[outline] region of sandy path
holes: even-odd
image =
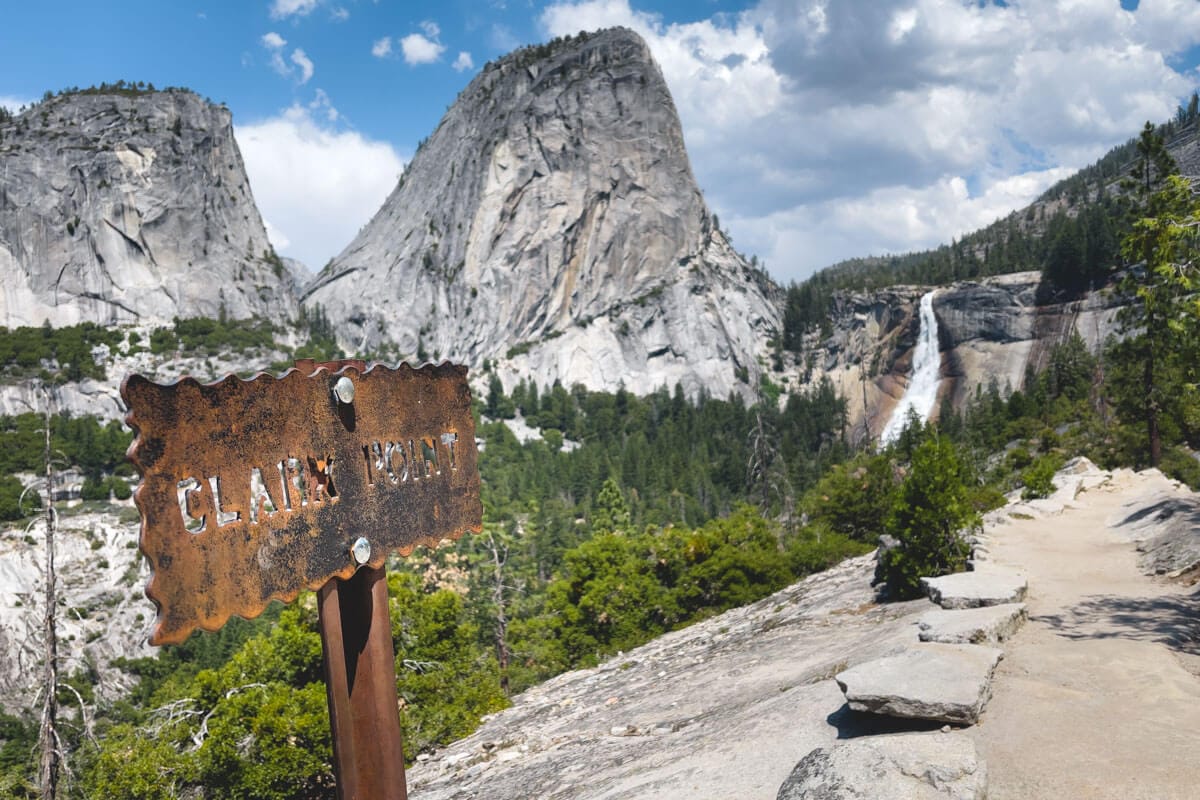
[[[1196,669],[1195,644],[1178,644],[1196,631],[1200,594],[1139,574],[1134,547],[1107,524],[1131,498],[1167,485],[1165,480],[1125,474],[1109,486],[1080,495],[1077,508],[1047,518],[1013,522],[994,529],[989,547],[994,563],[1016,567],[1028,574],[1030,620],[1009,643],[993,684],[993,697],[974,735],[989,769],[990,800],[1045,798],[1110,798],[1160,800],[1200,798],[1200,681],[1188,668]]]

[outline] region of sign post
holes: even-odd
[[[145,592],[159,609],[150,644],[181,643],[196,627],[214,632],[234,614],[247,618],[259,615],[273,599],[289,603],[304,588],[317,590],[331,728],[340,799],[406,798],[385,565],[387,556],[481,530],[482,511],[466,368],[449,364],[391,368],[350,360],[321,363],[302,361],[278,379],[262,373],[247,381],[231,376],[207,385],[188,378],[162,386],[137,375],[127,377],[120,388],[135,437],[128,455],[143,477],[133,497],[143,517],[139,544],[153,571]]]

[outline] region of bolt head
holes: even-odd
[[[371,546],[369,540],[364,537],[359,537],[353,544],[351,551],[352,556],[356,564],[360,566],[366,564],[369,560],[371,556]]]
[[[336,382],[334,388],[334,393],[339,402],[346,404],[352,404],[355,394],[355,387],[349,376],[342,376]]]

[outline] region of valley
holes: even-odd
[[[332,797],[330,734],[313,595],[152,649],[155,606],[142,594],[156,566],[144,546],[131,492],[141,478],[122,457],[132,438],[119,388],[128,374],[158,382],[285,379],[298,359],[452,363],[468,366],[476,442],[457,441],[442,428],[401,436],[388,427],[352,442],[353,457],[329,471],[329,453],[271,451],[263,465],[177,476],[181,532],[264,537],[307,505],[334,506],[335,491],[304,493],[305,478],[343,474],[398,505],[466,447],[477,447],[482,480],[483,532],[388,560],[397,687],[415,797],[774,796],[800,759],[860,734],[906,729],[888,718],[850,711],[834,677],[916,642],[917,616],[929,610],[919,579],[1001,561],[1030,575],[1029,619],[996,671],[993,703],[982,724],[950,737],[989,765],[994,797],[1135,790],[1113,773],[1103,787],[1019,744],[1026,728],[1067,736],[1058,721],[1085,705],[1097,736],[1120,706],[1108,697],[1136,692],[1121,670],[1096,670],[1106,645],[1172,685],[1179,707],[1196,694],[1190,627],[1140,637],[1120,612],[1128,603],[1190,608],[1183,582],[1197,570],[1195,532],[1173,530],[1155,582],[1131,569],[1125,522],[1200,488],[1196,218],[1200,115],[1184,108],[1034,202],[937,250],[841,263],[781,287],[755,259],[746,259],[710,209],[687,159],[683,130],[662,70],[639,34],[624,27],[560,37],[488,62],[449,106],[376,214],[317,274],[278,256],[255,204],[228,110],[187,90],[137,84],[49,93],[19,115],[0,118],[0,791],[32,797],[45,635],[41,628],[48,517],[55,521],[60,685],[55,693],[72,797]],[[1149,797],[1180,797],[1192,774],[1155,767]],[[1148,761],[1180,743],[1153,738],[1127,745]],[[1081,661],[1079,686],[1053,687],[1059,666]],[[1140,544],[1171,527],[1164,518],[1136,534]],[[1093,562],[1093,583],[1071,578],[1073,564]],[[1162,710],[1176,728],[1191,726],[1190,712]],[[1088,609],[1091,594],[1111,592],[1113,607]]]

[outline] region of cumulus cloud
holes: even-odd
[[[904,251],[943,243],[1029,202],[1052,182],[1136,133],[1145,120],[1164,120],[1196,79],[1173,67],[1175,56],[1200,43],[1200,4],[1190,0],[1143,0],[1133,12],[1118,5],[1061,0],[1003,5],[941,0],[766,0],[741,13],[672,25],[621,0],[561,0],[544,8],[539,21],[547,36],[617,25],[631,27],[646,39],[675,98],[699,183],[742,249],[764,256],[777,278],[800,278],[835,260],[871,252]]]
[[[334,125],[340,116],[327,95],[318,90],[313,101],[305,105],[296,104],[274,117],[236,127],[235,134],[245,162],[255,200],[269,224],[268,233],[278,252],[318,269],[346,246],[364,223],[378,210],[402,172],[405,163],[389,143],[369,139],[360,133]]]
[[[454,70],[460,72],[474,68],[474,63],[471,54],[465,51],[460,51],[452,66]]]
[[[293,16],[303,17],[311,13],[318,6],[318,0],[273,0],[270,9],[270,16],[274,19],[283,19]]]
[[[373,56],[380,58],[387,58],[392,52],[392,42],[391,37],[386,36],[374,42],[371,51]]]
[[[432,63],[438,60],[446,48],[437,40],[440,32],[436,24],[426,22],[422,24],[425,33],[412,33],[399,40],[405,62],[410,65],[416,65]]]

